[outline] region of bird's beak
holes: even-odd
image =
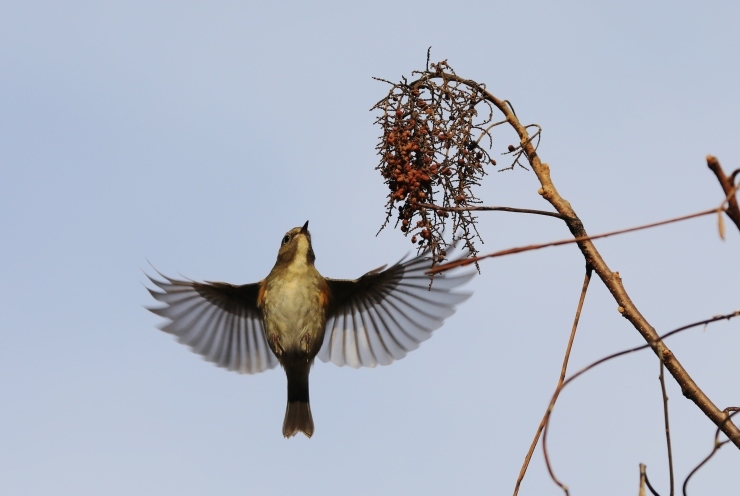
[[[309,221],[305,221],[307,222],[302,226],[301,231],[302,234],[304,234],[308,233],[308,227]]]

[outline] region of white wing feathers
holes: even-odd
[[[475,276],[475,271],[436,274],[430,287],[431,279],[424,272],[430,268],[430,259],[424,254],[405,261],[400,261],[388,269],[378,268],[355,280],[326,279],[331,293],[324,342],[317,356],[323,361],[353,367],[387,365],[402,358],[424,341],[455,312],[455,306],[467,299],[471,293],[452,291]],[[161,291],[148,289],[154,298],[166,306],[159,308],[148,308],[154,313],[169,320],[161,329],[176,336],[178,341],[186,345],[212,363],[235,372],[253,374],[275,367],[279,363],[266,342],[261,312],[257,305],[260,282],[240,286],[216,282],[200,282],[173,279],[160,274],[164,281],[147,276]]]
[[[278,361],[268,346],[264,333],[261,316],[256,305],[259,284],[238,286],[221,283],[201,283],[171,279],[163,275],[165,282],[148,277],[162,292],[149,290],[155,299],[167,305],[162,308],[149,308],[152,312],[171,321],[160,328],[176,336],[179,342],[191,347],[192,351],[201,355],[207,360],[219,366],[235,372],[253,374],[275,367]]]
[[[470,280],[476,273],[472,271],[457,275],[437,274],[430,287],[431,278],[423,273],[430,268],[430,260],[425,254],[406,261],[401,261],[385,271],[373,271],[354,281],[344,281],[328,279],[334,302],[330,312],[323,344],[318,356],[323,361],[353,367],[387,365],[402,358],[410,351],[415,349],[443,324],[444,320],[455,312],[455,306],[468,298],[470,293],[451,291]]]

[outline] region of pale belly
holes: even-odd
[[[320,287],[316,284],[298,284],[295,280],[306,278],[289,278],[293,280],[276,280],[268,282],[263,310],[266,336],[271,348],[278,358],[282,356],[306,359],[312,359],[318,352],[323,341],[325,322],[324,310],[321,306]]]

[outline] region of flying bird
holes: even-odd
[[[373,270],[354,280],[324,278],[314,266],[315,257],[307,222],[303,226],[291,229],[282,238],[276,263],[266,278],[256,283],[237,285],[220,282],[199,282],[173,279],[160,274],[162,281],[146,275],[159,290],[149,289],[151,295],[166,306],[148,310],[169,320],[161,329],[176,336],[179,341],[218,366],[240,373],[254,374],[273,368],[280,362],[287,376],[288,400],[283,426],[283,434],[287,439],[301,432],[310,438],[315,431],[309,401],[309,372],[316,355],[323,361],[356,368],[390,364],[418,346],[455,311],[455,306],[468,298],[470,293],[452,291],[471,279],[475,272],[453,275],[437,274],[433,280],[423,272],[430,268],[431,260],[426,254]]]

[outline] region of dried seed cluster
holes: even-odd
[[[429,65],[427,70],[413,72],[420,77],[415,82],[388,83],[392,86],[387,96],[372,108],[382,113],[375,122],[382,127],[383,133],[377,148],[381,160],[377,167],[389,188],[385,226],[395,214],[401,230],[421,249],[430,249],[437,263],[445,259],[447,243],[443,238],[446,220],[452,220],[452,241],[465,240],[465,247],[475,254],[474,239],[479,237],[474,224],[476,218],[470,211],[450,209],[470,206],[481,203],[472,191],[489,169],[497,164],[488,153],[493,143],[489,133],[494,111],[493,105],[484,99],[477,84],[467,84],[449,76],[454,74],[447,61]]]

